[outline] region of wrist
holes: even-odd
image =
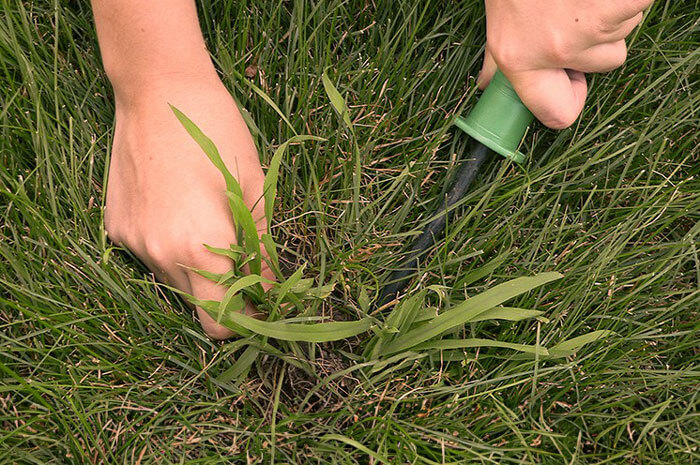
[[[168,82],[212,82],[218,79],[200,30],[194,0],[150,0],[146,2],[139,0],[92,0],[93,8],[104,68],[118,98],[136,95],[149,89],[161,87]]]
[[[113,88],[116,100],[125,103],[137,101],[148,95],[169,93],[169,89],[196,89],[209,88],[216,85],[221,85],[221,82],[211,62],[209,67],[196,66],[177,68],[173,67],[159,68],[153,67],[146,70],[130,70],[127,66],[112,72],[107,72],[107,76]]]

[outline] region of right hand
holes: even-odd
[[[479,87],[483,89],[487,86],[498,67],[509,80],[522,101],[543,124],[554,129],[562,129],[571,125],[582,111],[587,93],[585,73],[606,72],[621,66],[627,58],[625,39],[643,19],[643,10],[650,6],[653,0],[486,0],[487,40],[483,69],[479,77]]]
[[[209,252],[203,244],[226,249],[236,241],[232,217],[225,194],[226,187],[223,177],[177,119],[168,104],[172,104],[188,116],[217,146],[221,156],[231,173],[236,176],[242,188],[245,202],[253,211],[259,234],[266,232],[263,195],[263,173],[254,143],[233,99],[221,82],[214,78],[202,79],[169,74],[147,85],[139,85],[131,92],[116,92],[116,123],[107,190],[105,223],[110,239],[128,248],[148,266],[159,280],[182,290],[202,300],[221,300],[226,289],[194,272],[190,267],[221,274],[230,271],[232,264],[228,258]],[[201,308],[196,308],[204,331],[213,339],[223,339],[232,335],[231,331],[219,325]],[[263,275],[271,281],[275,277],[263,261]],[[246,313],[252,314],[256,311],[249,303]]]

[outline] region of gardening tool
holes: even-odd
[[[425,229],[412,245],[407,257],[391,275],[387,285],[382,289],[378,302],[380,306],[386,304],[406,287],[412,274],[417,271],[420,260],[429,248],[442,237],[450,210],[464,195],[481,167],[492,151],[520,164],[526,157],[517,150],[529,125],[534,119],[533,115],[522,102],[509,82],[501,72],[497,71],[481,97],[466,118],[458,117],[455,122],[456,126],[473,138],[469,155],[463,158],[457,172],[452,186],[446,196],[444,203],[434,215],[436,217]]]

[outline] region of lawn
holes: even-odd
[[[488,161],[448,227],[447,238],[435,246],[407,292],[442,312],[510,279],[557,271],[564,277],[507,301],[508,306],[543,311],[536,320],[471,322],[454,335],[547,348],[597,330],[615,332],[562,358],[532,356],[502,347],[469,347],[445,357],[434,353],[364,363],[358,357],[373,335],[371,331],[343,341],[292,345],[270,341],[282,354],[259,356],[242,380],[231,379],[245,341],[211,342],[179,296],[160,285],[132,255],[107,241],[102,220],[113,120],[112,92],[101,66],[88,2],[3,2],[0,28],[0,463],[78,463],[511,464],[700,464],[700,112],[700,1],[657,0],[629,41],[629,61],[615,72],[588,77],[591,90],[585,112],[572,128],[558,132],[534,124],[522,145],[528,159],[522,167],[496,158]],[[203,32],[223,80],[248,114],[252,131],[266,167],[278,147],[298,133],[326,139],[290,145],[282,161],[272,230],[287,276],[305,263],[304,277],[334,288],[328,297],[307,302],[307,312],[339,321],[387,315],[392,307],[376,312],[372,305],[383,282],[414,234],[428,222],[468,141],[451,123],[474,104],[484,40],[483,4],[476,0],[265,2],[220,0],[199,3]],[[332,104],[323,74],[346,101],[350,127]]]

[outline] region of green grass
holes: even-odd
[[[630,57],[623,69],[590,78],[592,92],[583,115],[573,128],[559,133],[535,126],[526,140],[527,165],[492,162],[487,165],[410,291],[429,288],[428,301],[443,310],[509,279],[557,270],[565,277],[507,303],[513,306],[542,310],[549,321],[471,323],[459,335],[547,347],[594,330],[613,330],[617,335],[592,344],[563,360],[532,359],[502,348],[467,348],[457,360],[431,357],[357,368],[349,358],[371,335],[336,343],[300,345],[315,367],[317,378],[272,356],[258,360],[242,385],[219,381],[241,355],[241,341],[209,342],[178,296],[159,286],[138,262],[106,240],[102,223],[103,194],[112,128],[112,93],[101,69],[90,9],[86,2],[2,2],[0,32],[0,463],[422,463],[700,464],[699,367],[700,256],[699,43],[700,2],[657,1],[630,42]],[[445,188],[444,181],[468,142],[450,126],[454,116],[473,105],[484,32],[481,1],[328,2],[234,2],[225,0],[200,4],[202,27],[224,81],[255,122],[254,136],[266,164],[278,146],[296,134],[310,134],[327,140],[291,146],[282,163],[273,231],[287,273],[308,262],[305,277],[336,285],[331,297],[311,305],[308,312],[338,320],[358,319],[416,230],[427,223]],[[350,127],[334,109],[322,80],[324,72],[348,103]]]

